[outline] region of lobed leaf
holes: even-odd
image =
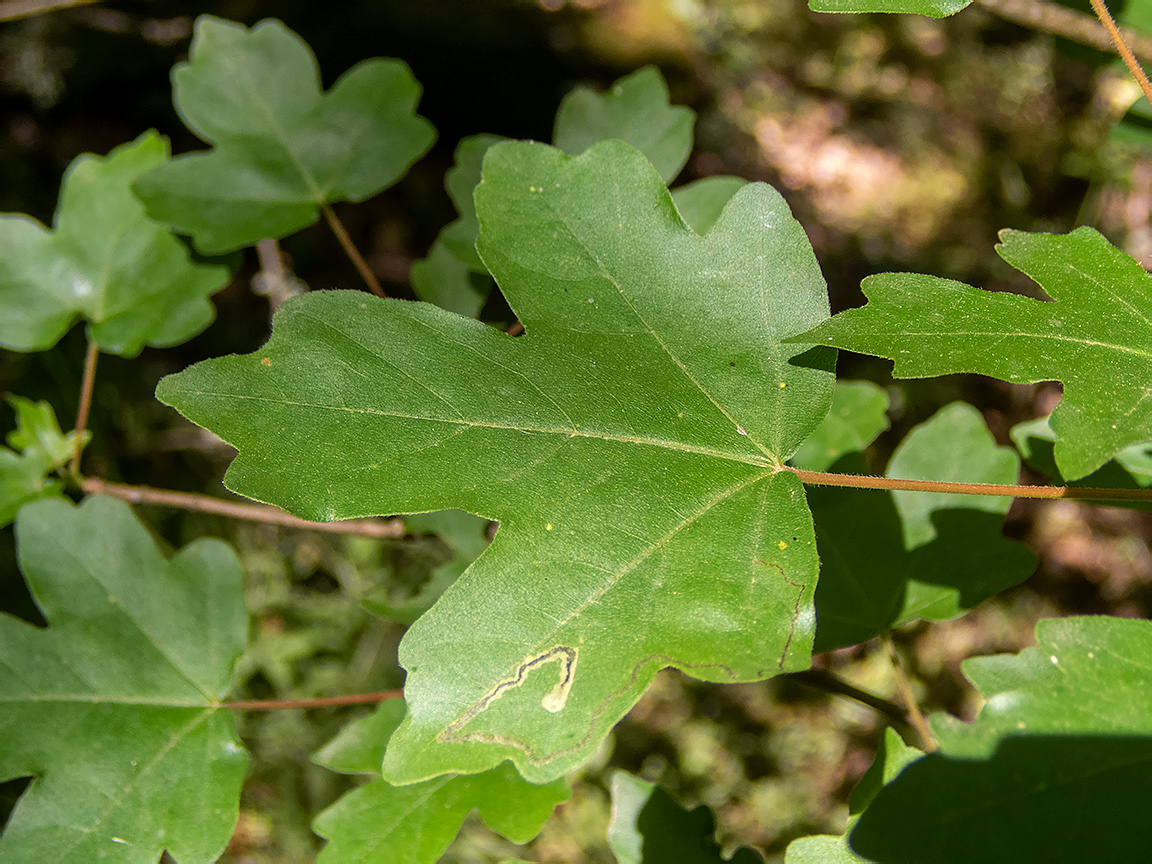
[[[457,507],[502,523],[494,543],[406,634],[401,647],[409,715],[392,740],[386,761],[389,780],[407,784],[445,773],[476,773],[511,758],[527,780],[545,783],[584,762],[661,667],[674,666],[706,681],[751,681],[807,666],[813,625],[811,603],[818,559],[801,483],[781,466],[826,414],[833,385],[830,353],[783,347],[781,339],[827,316],[826,294],[810,245],[779,194],[763,184],[750,184],[732,199],[707,237],[683,224],[663,182],[640,153],[622,142],[604,142],[574,160],[545,145],[511,142],[491,148],[476,195],[482,258],[527,330],[520,339],[423,304],[379,300],[352,292],[314,292],[280,307],[269,344],[254,355],[211,360],[162,381],[156,395],[240,449],[225,481],[236,491],[321,519]]]
[[[203,330],[213,320],[214,310],[207,298],[229,281],[226,268],[191,263],[186,248],[167,229],[149,219],[130,187],[139,176],[168,162],[167,140],[151,131],[101,157],[85,153],[73,161],[65,175],[52,230],[23,214],[0,215],[0,346],[20,351],[39,351],[52,347],[79,317],[89,322],[89,337],[102,351],[132,358],[146,345],[164,347],[179,344]]]
[[[361,62],[345,73],[327,93],[322,93],[316,59],[307,44],[278,20],[268,19],[250,28],[206,14],[197,18],[190,59],[173,68],[174,102],[184,123],[213,149],[179,156],[141,178],[134,187],[152,217],[192,236],[197,249],[210,254],[236,250],[266,237],[281,238],[316,222],[319,206],[336,201],[363,201],[393,184],[428,150],[436,137],[431,123],[414,112],[422,90],[403,61],[377,58]]]
[[[5,437],[7,442],[14,450],[0,447],[0,528],[10,523],[23,505],[42,498],[61,497],[63,492],[61,484],[47,476],[69,462],[73,453],[76,437],[74,431],[63,435],[50,404],[45,401],[34,402],[26,398],[9,394],[6,399],[16,412],[17,427]],[[90,435],[86,431],[82,437],[85,445]]]
[[[677,176],[691,154],[695,112],[683,106],[671,106],[667,85],[659,70],[654,67],[646,67],[615,81],[607,92],[600,94],[586,87],[576,87],[564,97],[556,115],[553,136],[554,146],[574,157],[595,144],[605,140],[622,140],[632,145],[646,156],[667,184]]]
[[[1007,262],[1036,280],[1054,300],[1050,302],[983,290],[939,278],[913,274],[884,274],[865,278],[863,288],[870,301],[866,306],[848,311],[795,338],[894,359],[894,376],[921,377],[958,372],[977,372],[1019,384],[1055,379],[1064,383],[1064,396],[1050,418],[1056,438],[1055,457],[1063,475],[1074,481],[1094,471],[1122,449],[1152,438],[1152,278],[1141,266],[1092,229],[1083,226],[1064,236],[1004,230],[997,251]]]
[[[526,783],[507,762],[476,776],[446,776],[407,786],[393,786],[378,777],[386,744],[405,715],[404,701],[397,699],[382,703],[374,714],[352,723],[318,753],[315,761],[338,772],[375,774],[377,778],[347,794],[315,818],[314,829],[329,841],[318,858],[318,864],[346,862],[393,864],[430,864],[439,860],[458,832],[465,818],[476,809],[488,826],[514,842],[524,844],[537,835],[557,804],[569,797],[569,788],[563,779],[541,786]]]
[[[0,841],[0,859],[18,861],[156,862],[165,849],[181,862],[214,862],[232,835],[247,758],[235,736],[231,715],[217,704],[230,687],[232,667],[246,644],[246,622],[240,566],[229,546],[214,540],[198,540],[167,561],[125,503],[93,496],[78,507],[57,499],[25,505],[16,521],[20,567],[50,627],[43,630],[8,616],[0,616],[0,733],[0,780],[31,774],[35,779],[18,803]]]
[[[968,659],[962,668],[987,700],[977,720],[969,725],[942,715],[932,719],[941,749],[909,765],[876,795],[849,838],[854,850],[866,857],[896,864],[929,861],[945,863],[984,860],[1064,862],[1084,861],[1137,862],[1147,856],[1146,818],[1131,802],[1149,800],[1152,782],[1152,622],[1096,616],[1039,621],[1036,628],[1037,645],[1016,655]]]

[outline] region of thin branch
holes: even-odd
[[[1124,36],[1120,31],[1110,13],[1102,0],[1090,0],[1093,10],[1107,31],[1118,52],[1131,73],[1140,86],[1146,98],[1152,103],[1152,84],[1147,77],[1127,44]]]
[[[372,292],[378,296],[383,298],[387,296],[365,260],[361,255],[341,222],[330,205],[325,203],[321,205],[321,209],[331,229],[336,236],[340,244]]]
[[[221,707],[239,710],[270,710],[279,709],[335,707],[374,703],[403,697],[403,690],[391,690],[373,693],[291,700],[246,700],[221,703]]]
[[[100,0],[8,0],[0,4],[0,22],[5,22],[47,13],[62,9],[96,3]]]
[[[920,736],[926,752],[933,752],[936,748],[936,742],[921,711],[904,671],[889,631],[885,631],[882,635],[882,640],[885,646],[896,676],[897,685],[908,711],[909,720]]]
[[[74,449],[69,469],[73,476],[79,476],[81,456],[83,445],[83,434],[86,430],[91,404],[97,362],[99,350],[95,342],[90,339],[88,343],[86,352],[76,419]]]
[[[314,522],[294,516],[278,508],[267,505],[228,501],[210,496],[137,486],[109,483],[97,478],[85,478],[81,485],[85,493],[109,495],[131,503],[154,505],[216,514],[239,519],[296,528],[377,538],[397,539],[404,536],[406,528],[401,520],[351,520],[336,522]]]
[[[791,674],[789,678],[809,686],[831,693],[853,699],[875,710],[894,722],[908,726],[912,725],[907,711],[895,703],[875,694],[857,687],[828,671],[819,669],[811,669]]]
[[[1129,501],[1152,502],[1152,489],[1125,489],[969,483],[903,479],[864,475],[841,474],[811,471],[785,466],[785,470],[792,471],[806,484],[858,488],[966,494],[989,496],[1009,496],[1018,498],[1082,500],[1087,501]]]
[[[1101,32],[1097,21],[1092,15],[1042,0],[977,0],[980,6],[1006,20],[1069,39],[1099,50],[1110,52],[1116,50],[1116,46],[1106,33]],[[1122,28],[1123,39],[1136,55],[1152,62],[1152,39],[1129,28]]]

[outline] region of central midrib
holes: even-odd
[[[243,394],[196,391],[183,391],[201,397],[243,400],[272,404],[371,416],[450,424],[456,426],[473,427],[532,433],[558,435],[658,447],[675,451],[689,453],[776,470],[782,470],[780,465],[759,454],[741,453],[677,441],[652,437],[618,435],[598,430],[590,430],[577,427],[548,427],[523,424],[515,425],[464,419],[423,416],[371,409],[329,405]]]

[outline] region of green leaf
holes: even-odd
[[[413,290],[418,298],[448,311],[470,318],[477,317],[486,300],[485,292],[478,290],[473,271],[444,246],[443,233],[433,244],[428,257],[413,264],[410,277]],[[490,286],[491,280],[484,276],[480,278],[485,278]]]
[[[554,146],[575,157],[597,142],[614,139],[625,141],[639,150],[651,161],[667,185],[677,176],[692,152],[695,112],[683,106],[670,106],[668,88],[659,70],[650,65],[614,82],[607,92],[600,94],[586,87],[576,87],[564,97],[556,115],[553,138]]]
[[[51,405],[45,401],[36,402],[10,393],[6,399],[16,412],[17,428],[8,434],[6,440],[9,445],[42,465],[45,473],[56,470],[69,462],[74,452],[76,435],[74,431],[64,434],[61,430]],[[83,436],[85,445],[91,436],[86,430]]]
[[[1059,485],[1095,488],[1146,489],[1152,486],[1152,442],[1137,444],[1119,451],[1113,459],[1091,474],[1079,480],[1069,482],[1063,478],[1055,462],[1054,453],[1055,437],[1050,428],[1048,417],[1018,424],[1011,429],[1009,434],[1027,464]],[[1151,511],[1152,504],[1144,502],[1127,502],[1115,501],[1109,505]]]
[[[731,198],[749,182],[739,177],[715,176],[695,181],[680,187],[672,191],[672,197],[683,219],[699,234],[706,234],[712,227]]]
[[[89,337],[105,352],[133,358],[146,345],[164,347],[179,344],[203,330],[215,317],[207,297],[224,286],[229,278],[226,268],[191,264],[186,248],[169,231],[147,218],[144,209],[131,193],[131,183],[142,174],[169,161],[167,141],[151,131],[101,157],[85,153],[74,160],[65,174],[52,230],[23,214],[0,215],[0,345],[19,351],[36,351],[51,348],[79,317],[89,321]]]
[[[617,771],[612,778],[612,816],[608,833],[608,842],[619,864],[660,864],[665,861],[680,864],[756,864],[763,861],[762,857],[750,848],[742,847],[729,858],[722,857],[721,850],[715,841],[715,821],[710,809],[703,805],[690,812],[683,808],[663,789],[623,771]]]
[[[467,815],[477,808],[486,825],[514,842],[525,843],[537,835],[557,804],[569,797],[568,785],[562,779],[540,787],[523,781],[508,762],[476,776],[447,776],[407,786],[393,786],[378,777],[385,747],[406,712],[402,699],[384,701],[374,714],[350,724],[316,756],[315,761],[338,772],[376,774],[377,779],[347,794],[316,817],[314,829],[329,841],[318,859],[318,864],[349,862],[392,864],[423,864],[438,861],[458,832]]]
[[[16,453],[0,446],[0,527],[4,527],[14,520],[20,509],[30,502],[46,498],[60,497],[64,494],[60,483],[46,478],[46,471],[40,458]]]
[[[410,783],[447,772],[476,773],[510,758],[530,782],[550,781],[585,761],[662,667],[674,666],[707,681],[748,681],[809,666],[811,599],[817,564],[810,517],[798,479],[780,467],[826,414],[832,393],[831,352],[788,349],[779,340],[827,316],[825,287],[809,243],[777,192],[752,183],[734,197],[710,233],[701,238],[681,221],[663,182],[640,153],[622,142],[604,142],[574,160],[545,145],[509,141],[491,149],[476,196],[482,257],[527,330],[519,339],[423,304],[379,300],[352,292],[314,292],[280,307],[269,344],[253,355],[210,360],[160,382],[157,397],[239,447],[226,479],[231,488],[317,519],[458,508],[502,522],[494,543],[407,633],[400,652],[410,713],[387,751],[388,777]]]
[[[480,259],[475,247],[479,229],[473,197],[475,188],[480,183],[483,157],[491,146],[507,139],[497,135],[479,134],[462,139],[455,150],[453,167],[445,174],[445,187],[459,214],[458,218],[442,231],[439,239],[446,249],[473,272],[487,273],[487,269]]]
[[[487,547],[486,532],[488,521],[459,510],[448,510],[412,516],[405,519],[409,533],[429,532],[439,534],[444,542],[450,546],[455,554],[453,558],[433,571],[428,581],[417,594],[405,602],[397,603],[386,592],[370,595],[362,600],[362,605],[372,613],[409,625],[428,610]]]
[[[888,397],[881,388],[867,381],[837,381],[830,411],[818,427],[800,447],[790,461],[795,467],[815,471],[826,471],[840,458],[849,453],[862,452],[882,432],[890,427],[887,417]]]
[[[20,396],[8,395],[6,399],[16,412],[17,428],[7,435],[7,442],[16,452],[0,446],[0,528],[14,520],[20,508],[31,501],[62,496],[63,490],[59,482],[48,479],[48,475],[68,463],[74,451],[75,433],[62,434],[51,405],[45,401],[35,402]],[[86,431],[83,436],[85,445],[90,435]]]
[[[1000,536],[1011,498],[900,491],[891,492],[833,487],[815,487],[808,490],[823,568],[816,594],[817,632],[814,650],[821,651],[856,644],[900,624],[918,618],[944,619],[956,616],[1002,590],[1026,579],[1035,569],[1035,557],[1024,545]],[[894,453],[886,475],[893,478],[996,483],[1015,483],[1020,463],[1012,449],[997,446],[978,411],[964,403],[952,403],[909,434]],[[859,464],[848,458],[834,466],[840,473],[848,473]]]
[[[962,668],[987,700],[978,719],[970,725],[945,716],[933,718],[940,749],[905,768],[869,805],[849,839],[854,849],[864,856],[888,862],[1052,861],[1142,861],[1148,852],[1146,815],[1132,804],[1152,797],[1152,665],[1152,622],[1100,617],[1041,620],[1036,627],[1037,646],[1015,655],[968,659]]]
[[[127,505],[113,499],[91,496],[79,508],[60,500],[39,501],[21,509],[16,528],[21,570],[50,627],[43,629],[0,615],[0,721],[0,780],[32,774],[34,781],[16,807],[0,841],[0,858],[13,861],[156,862],[165,848],[182,863],[215,861],[232,835],[247,758],[234,733],[231,714],[217,704],[229,689],[233,665],[246,644],[246,622],[240,566],[230,548],[218,540],[198,540],[166,561]]]
[[[809,0],[809,8],[815,12],[834,13],[901,13],[918,14],[938,18],[946,17],[954,14],[969,6],[972,0]]]
[[[336,201],[363,201],[395,183],[430,147],[436,135],[430,123],[414,113],[421,89],[403,61],[377,58],[361,62],[343,75],[327,93],[321,93],[317,60],[305,42],[277,20],[264,20],[250,29],[209,15],[198,17],[189,61],[177,65],[172,72],[175,106],[187,126],[214,149],[179,156],[137,181],[135,189],[153,217],[191,235],[197,248],[209,254],[235,250],[267,237],[281,238],[316,222],[319,206]]]
[[[795,339],[893,358],[897,377],[921,377],[971,371],[1016,383],[1058,380],[1064,383],[1064,396],[1051,417],[1057,463],[1066,477],[1076,480],[1094,471],[1127,446],[1152,439],[1152,322],[1152,275],[1091,228],[1082,227],[1064,236],[1004,230],[997,251],[1007,262],[1036,280],[1054,300],[1050,302],[983,290],[930,276],[911,274],[884,274],[863,280],[869,304],[843,313]]]
[[[850,800],[850,815],[845,833],[841,835],[817,835],[798,839],[789,845],[786,852],[785,864],[855,864],[866,861],[850,849],[847,842],[848,834],[859,820],[861,814],[884,785],[891,782],[904,767],[921,757],[923,753],[915,748],[907,746],[893,729],[887,728],[872,765],[853,791]]]

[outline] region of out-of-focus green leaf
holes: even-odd
[[[900,864],[988,861],[1041,862],[1141,862],[1148,856],[1147,820],[1138,803],[1152,796],[1152,622],[1104,616],[1039,621],[1036,628],[1037,645],[1016,655],[968,659],[963,670],[987,700],[978,719],[969,725],[944,715],[932,718],[940,749],[910,765],[876,795],[850,836],[852,848],[867,858]]]
[[[31,502],[45,498],[58,497],[62,496],[62,486],[56,481],[47,479],[42,461],[36,457],[18,454],[0,446],[0,527],[4,527],[14,520],[21,507]]]
[[[329,841],[319,857],[318,864],[371,864],[429,864],[438,861],[459,830],[465,818],[475,809],[489,827],[516,843],[524,843],[535,837],[558,803],[568,798],[569,790],[563,779],[541,786],[526,783],[507,762],[479,775],[443,777],[407,786],[393,786],[378,777],[387,742],[406,712],[402,699],[383,702],[375,713],[351,724],[317,754],[315,761],[338,772],[375,774],[377,778],[346,795],[315,818],[314,829]]]
[[[443,234],[435,241],[428,257],[413,264],[410,277],[413,290],[419,299],[460,315],[471,318],[477,317],[486,300],[485,294],[477,289],[474,272],[445,247]],[[479,278],[485,278],[491,285],[491,280],[482,274]]]
[[[870,303],[838,315],[794,340],[828,345],[894,359],[894,376],[921,377],[971,371],[1020,384],[1056,379],[1064,382],[1064,396],[1051,417],[1057,463],[1067,478],[1077,480],[1099,468],[1121,450],[1152,438],[1152,347],[1152,275],[1090,227],[1081,227],[1064,236],[1003,230],[997,251],[1008,263],[1035,279],[1054,300],[1050,302],[978,289],[960,283],[918,274],[885,274],[869,277],[862,284]]]
[[[817,631],[814,650],[821,651],[858,643],[899,624],[918,618],[948,619],[966,611],[996,593],[1027,578],[1035,568],[1035,558],[1025,545],[1001,537],[1002,522],[1012,500],[1008,498],[900,491],[891,492],[833,487],[810,487],[807,494],[813,511],[822,566],[816,595]],[[915,428],[895,451],[886,475],[894,478],[995,483],[1015,483],[1019,462],[1011,448],[997,447],[977,410],[964,403],[955,403],[939,411],[931,420]],[[858,464],[846,458],[834,467],[847,474]]]
[[[74,451],[75,433],[62,434],[51,405],[44,401],[37,402],[15,395],[8,395],[6,399],[16,413],[17,427],[7,435],[6,441],[15,451],[0,447],[0,528],[9,524],[23,505],[44,498],[62,496],[62,484],[47,477],[68,462]],[[86,431],[82,436],[85,444],[90,436]]]
[[[905,766],[924,755],[921,751],[906,745],[894,729],[888,728],[880,744],[874,762],[853,791],[850,800],[850,815],[845,833],[841,835],[819,835],[800,838],[789,845],[786,852],[785,864],[858,864],[868,861],[855,853],[848,847],[847,838],[848,834],[859,820],[861,814],[883,786],[893,780]]]
[[[455,150],[453,167],[445,174],[445,187],[459,214],[457,219],[444,228],[439,238],[447,249],[473,272],[487,273],[487,269],[480,259],[475,247],[479,229],[473,197],[475,188],[480,183],[483,158],[490,147],[506,139],[500,136],[485,134],[479,134],[462,139]]]
[[[377,58],[361,62],[343,75],[327,93],[322,93],[316,59],[307,44],[277,20],[264,20],[250,29],[209,15],[198,17],[189,61],[178,64],[172,72],[175,106],[188,127],[214,148],[179,156],[141,178],[134,187],[152,217],[192,236],[197,248],[207,253],[233,251],[267,237],[280,238],[316,222],[319,206],[336,201],[363,201],[395,183],[432,144],[436,135],[430,123],[415,113],[421,90],[403,61]]]
[[[667,185],[677,176],[691,154],[695,112],[683,106],[670,106],[667,84],[657,68],[646,67],[616,81],[604,94],[585,87],[576,87],[565,96],[556,115],[553,138],[554,146],[575,157],[597,142],[614,139],[625,141],[641,151],[655,167]]]
[[[231,714],[217,704],[230,687],[233,665],[244,647],[247,627],[239,562],[229,547],[217,540],[197,540],[166,561],[127,505],[112,499],[92,496],[79,507],[58,500],[38,501],[21,509],[16,528],[20,567],[50,627],[42,630],[11,617],[0,616],[0,780],[32,774],[34,781],[20,800],[0,840],[0,859],[24,862],[156,862],[166,848],[179,862],[215,862],[235,826],[246,757],[234,733]]]
[[[40,462],[45,472],[55,470],[66,464],[74,453],[75,441],[75,431],[63,434],[51,405],[45,401],[34,402],[26,398],[9,394],[6,399],[16,413],[17,427],[7,435],[6,439],[9,446]],[[84,432],[84,444],[91,434]]]
[[[428,581],[415,596],[405,602],[395,602],[384,592],[367,596],[361,601],[365,608],[377,615],[409,625],[430,608],[487,546],[486,532],[489,521],[458,510],[447,510],[411,516],[405,520],[409,533],[427,532],[439,534],[442,540],[452,548],[455,557],[433,571]]]
[[[146,344],[161,347],[179,344],[202,330],[213,320],[214,310],[207,297],[224,286],[229,278],[224,267],[191,264],[186,248],[167,229],[146,217],[143,207],[129,188],[139,175],[168,162],[168,142],[154,132],[147,132],[131,143],[120,146],[105,157],[83,154],[73,161],[64,177],[52,230],[23,214],[0,215],[0,346],[21,351],[50,349],[79,317],[89,322],[89,336],[103,352],[135,357]]]
[[[690,812],[683,808],[663,789],[623,771],[617,771],[612,778],[612,815],[607,840],[619,864],[660,864],[665,861],[684,864],[758,864],[764,860],[758,853],[746,847],[739,849],[729,858],[724,858],[715,839],[715,821],[710,809],[703,805]]]
[[[701,179],[672,190],[672,197],[683,219],[700,235],[706,234],[716,222],[727,203],[748,181],[738,177],[722,176],[714,176]]]
[[[1152,4],[1146,0],[1128,0],[1122,6],[1122,10],[1118,15],[1113,11],[1120,25],[1142,31],[1146,34],[1152,35]]]
[[[1068,482],[1062,477],[1054,457],[1055,438],[1046,417],[1018,424],[1010,430],[1010,436],[1027,464],[1057,484],[1093,488],[1143,489],[1152,487],[1152,442],[1137,444],[1119,451],[1113,459],[1091,474],[1079,480]],[[1152,511],[1152,503],[1114,501],[1110,505]]]
[[[943,18],[954,14],[969,6],[972,0],[809,0],[809,8],[816,12],[833,13],[901,13],[918,14],[938,18]]]
[[[225,480],[233,489],[319,519],[458,508],[501,522],[494,543],[407,633],[401,646],[409,714],[387,750],[387,777],[410,783],[448,772],[477,774],[511,757],[527,780],[546,783],[585,761],[662,667],[675,666],[704,681],[758,680],[808,666],[817,550],[799,479],[780,467],[825,416],[832,394],[831,351],[781,348],[780,339],[827,316],[825,286],[807,238],[780,196],[764,184],[750,184],[733,198],[710,233],[702,238],[682,222],[664,183],[640,152],[613,140],[573,158],[545,145],[508,141],[489,150],[476,200],[481,227],[479,251],[526,330],[519,339],[429,306],[342,292],[314,292],[280,307],[270,343],[253,355],[210,360],[162,381],[157,396],[240,448]]]
[[[800,447],[790,461],[795,467],[815,471],[826,471],[845,454],[861,452],[890,426],[887,417],[888,399],[886,393],[879,387],[867,381],[837,381],[830,411],[818,427]]]

